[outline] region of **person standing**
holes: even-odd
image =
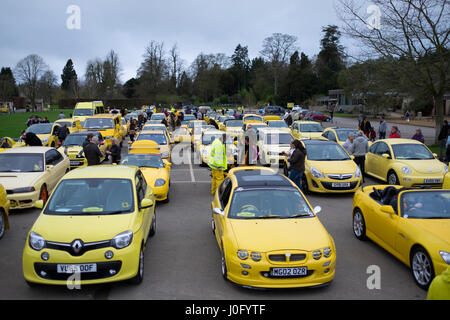
[[[351,148],[351,154],[356,157],[355,158],[355,163],[359,166],[363,180],[363,183],[365,183],[365,163],[366,155],[369,150],[368,141],[364,136],[364,132],[360,131]]]
[[[368,121],[366,116],[364,116],[360,126],[360,131],[361,129],[368,139],[370,136],[370,132],[372,127],[370,121]]]
[[[69,129],[68,129],[66,124],[63,125],[63,126],[59,128],[58,133],[58,138],[60,143],[62,144],[66,138],[70,133]]]
[[[91,140],[89,144],[88,143],[84,149],[85,157],[87,161],[89,166],[99,165],[101,157],[103,156],[98,146],[99,139],[98,136],[94,135]]]
[[[86,138],[82,145],[83,150],[84,152],[85,147],[90,143],[94,135],[93,133],[89,133],[86,137]]]
[[[447,166],[450,162],[450,128],[448,131],[448,135],[446,143],[446,160]]]
[[[59,121],[61,119],[65,119],[65,116],[63,112],[61,111],[58,117]]]
[[[440,143],[440,159],[443,159],[445,154],[445,148],[447,140],[448,134],[450,128],[449,124],[447,120],[444,120],[444,123],[439,134],[438,139]]]
[[[347,140],[346,141],[343,145],[342,145],[346,151],[350,154],[351,154],[351,149],[353,145],[354,141],[354,134],[350,133]]]
[[[391,133],[389,137],[391,139],[397,138],[401,138],[401,135],[399,130],[397,126],[393,126],[391,129]]]
[[[111,149],[108,151],[105,152],[109,155],[111,155],[112,161],[111,163],[115,163],[117,164],[120,162],[121,158],[121,149],[118,141],[116,137],[111,140],[112,144]]]
[[[293,181],[297,185],[300,190],[302,190],[302,182],[305,170],[305,160],[307,153],[305,148],[302,143],[298,140],[293,140],[290,145],[291,149],[289,153],[284,152],[281,154],[288,156],[289,168],[289,179]]]
[[[387,125],[387,123],[384,117],[380,117],[379,132],[379,140],[386,139]]]
[[[220,138],[214,137],[212,139],[211,151],[210,155],[208,159],[208,165],[212,171],[212,175],[211,194],[215,195],[217,189],[224,180],[224,173],[227,169],[227,160],[225,144],[222,141],[226,141],[226,135],[225,132],[222,136],[222,140]]]
[[[257,165],[258,153],[255,141],[256,141],[256,137],[252,137],[252,143],[250,143],[250,139],[249,135],[245,135],[244,154],[244,161],[243,166],[253,166]]]
[[[425,143],[425,139],[423,134],[422,133],[421,129],[417,129],[415,135],[410,139],[415,140],[416,140],[422,143]]]

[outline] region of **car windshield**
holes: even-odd
[[[320,144],[306,144],[307,156],[308,160],[313,161],[340,161],[351,160],[348,155],[340,145],[336,144],[325,144],[320,143]]]
[[[64,180],[58,185],[49,201],[44,213],[50,215],[103,215],[129,213],[134,212],[134,205],[133,186],[131,180],[127,179],[120,179],[104,178],[100,179],[92,178],[84,179],[72,179]]]
[[[416,144],[397,144],[392,146],[394,153],[395,158],[401,160],[426,160],[435,159],[433,155],[424,145]]]
[[[219,117],[218,121],[222,123],[227,120],[232,119],[231,117],[227,116],[223,116]]]
[[[0,172],[44,172],[44,159],[43,154],[33,153],[20,153],[8,154],[2,153],[4,154],[0,154]]]
[[[175,135],[185,135],[189,134],[188,130],[185,128],[180,128],[176,129],[173,133]]]
[[[81,109],[79,108],[74,110],[73,116],[92,116],[93,114],[93,109]]]
[[[137,139],[138,141],[145,140],[149,140],[154,141],[159,145],[165,145],[168,143],[164,134],[139,134],[138,138]]]
[[[206,123],[204,122],[199,122],[195,121],[197,122],[190,122],[188,127],[191,128],[198,127],[198,128],[206,126]]]
[[[274,145],[288,145],[294,140],[292,136],[289,134],[267,134],[265,138],[265,144]]]
[[[83,129],[113,129],[114,127],[113,119],[103,118],[89,118],[85,121]]]
[[[35,124],[29,127],[26,131],[27,133],[30,132],[34,133],[35,134],[50,134],[53,126],[52,122],[47,124]]]
[[[217,133],[215,134],[207,134],[203,135],[202,140],[202,145],[211,145],[214,140],[218,138],[221,142],[222,140],[222,133]],[[232,144],[231,137],[229,137],[227,142]]]
[[[243,121],[239,120],[233,120],[235,121],[230,120],[228,121],[226,121],[226,127],[229,128],[242,128],[243,124]]]
[[[302,195],[295,189],[290,190],[270,189],[254,189],[235,192],[229,211],[228,218],[233,219],[252,219],[277,218],[283,219],[306,217],[313,217],[314,215],[311,209]]]
[[[81,146],[84,142],[86,139],[87,135],[69,135],[64,141],[63,146]]]
[[[246,117],[245,118],[245,122],[250,121],[261,121],[262,123],[263,119],[264,118],[257,116],[248,116]]]
[[[126,125],[127,123],[125,118],[123,118],[121,119],[122,125]]]
[[[312,133],[317,132],[323,132],[323,129],[321,125],[319,124],[300,124],[300,131],[303,132],[308,132]]]
[[[152,114],[151,120],[162,120],[166,118],[164,114],[154,114],[153,116]]]
[[[435,191],[423,191],[406,192],[401,195],[400,201],[402,217],[412,219],[450,219],[450,190],[437,190]]]
[[[184,121],[187,121],[196,120],[196,117],[192,115],[184,115]]]
[[[157,131],[161,130],[165,131],[166,129],[165,125],[158,126],[152,125],[148,125],[143,127],[143,131]]]
[[[70,122],[59,121],[57,122],[62,128],[65,124],[67,128],[68,128],[72,127],[72,123]]]
[[[276,128],[288,128],[287,124],[283,121],[271,121],[268,123],[269,127]]]
[[[123,157],[120,163],[122,165],[128,165],[140,167],[153,168],[164,168],[165,166],[161,156],[157,155],[141,154],[130,154],[123,156]]]
[[[339,141],[347,141],[349,135],[352,134],[353,134],[355,138],[358,137],[358,130],[354,130],[350,129],[348,130],[336,130],[336,131],[338,138]],[[367,141],[367,139],[363,134],[363,139],[364,137]]]

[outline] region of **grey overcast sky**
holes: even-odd
[[[199,53],[223,53],[230,57],[238,44],[248,46],[250,58],[258,56],[265,38],[276,32],[298,36],[298,48],[312,58],[320,49],[321,27],[332,24],[339,25],[333,0],[150,0],[89,0],[0,0],[0,66],[14,68],[18,61],[30,54],[40,55],[60,79],[63,67],[70,57],[73,61],[79,78],[83,78],[87,61],[94,58],[104,58],[111,48],[118,53],[122,68],[121,82],[136,76],[136,72],[143,59],[145,48],[152,40],[163,41],[167,51],[176,43],[187,68]],[[65,24],[71,15],[65,12],[70,5],[77,5],[81,11],[81,30],[69,30]]]

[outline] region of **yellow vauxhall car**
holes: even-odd
[[[299,189],[288,179],[268,168],[248,167],[231,169],[227,177],[218,189],[212,203],[212,228],[221,253],[221,267],[222,275],[225,279],[242,286],[261,288],[288,288],[321,286],[331,283],[335,274],[336,251],[333,239],[324,227],[316,215],[321,210],[320,206],[313,209]]]
[[[351,193],[356,191],[362,184],[362,175],[360,170],[350,155],[336,142],[324,140],[303,140],[302,142],[306,148],[307,154],[305,161],[305,171],[302,182],[302,191],[306,193],[310,192],[325,193]],[[289,173],[288,170],[287,159],[284,168],[284,172],[287,177]]]
[[[440,274],[450,267],[450,190],[418,189],[410,189],[399,186],[378,186],[366,186],[355,193],[353,204],[353,232],[357,239],[362,240],[369,238],[386,250],[410,268],[413,277],[417,285],[424,289],[428,288],[435,276]]]
[[[0,239],[4,237],[5,231],[9,229],[9,221],[8,217],[9,215],[10,201],[8,200],[6,191],[4,187],[0,184]]]
[[[441,188],[443,183],[444,176],[448,173],[448,166],[436,159],[436,155],[432,154],[428,147],[416,140],[402,139],[387,139],[377,141],[370,147],[369,151],[366,155],[365,168],[366,173],[391,185],[401,185],[407,187],[418,187],[426,185],[435,188]]]
[[[322,135],[324,130],[320,123],[311,121],[295,121],[291,126],[291,131],[294,138],[298,140],[311,139],[323,139]]]
[[[137,284],[142,282],[144,274],[144,254],[148,240],[156,231],[155,201],[151,186],[147,183],[141,171],[136,167],[108,165],[82,168],[72,171],[61,180],[45,206],[40,202],[36,203],[36,207],[43,209],[28,234],[23,253],[23,275],[28,284],[68,285],[71,281],[78,280],[80,285],[94,284],[127,280]]]
[[[87,117],[84,123],[83,128],[84,131],[97,131],[101,133],[105,140],[109,141],[113,138],[115,138],[119,141],[121,148],[124,137],[124,133],[122,127],[121,118],[120,114],[102,114],[88,117]],[[108,144],[110,147],[110,142]]]

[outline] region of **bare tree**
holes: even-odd
[[[39,80],[45,72],[49,69],[43,58],[36,54],[32,54],[23,59],[19,61],[14,70],[15,75],[24,90],[25,95],[30,101],[34,109],[36,106],[36,101],[38,90],[39,84]]]
[[[57,79],[58,79],[56,75],[53,71],[49,70],[42,75],[42,76],[39,80],[38,87],[38,91],[40,95],[43,99],[44,103],[52,104],[53,102],[53,98],[58,85]]]
[[[274,94],[277,95],[278,93],[278,86],[280,74],[283,67],[287,64],[290,57],[297,49],[296,45],[297,37],[291,35],[278,33],[275,33],[271,36],[266,38],[263,43],[263,48],[260,54],[270,63],[274,80]]]
[[[448,75],[450,70],[450,53],[449,49],[450,33],[450,0],[372,0],[368,1],[338,0],[337,11],[344,24],[344,32],[361,43],[360,48],[365,49],[366,53],[376,57],[394,58],[399,60],[399,70],[414,87],[427,93],[433,102],[436,126],[438,128],[443,124],[444,98],[444,92],[449,89],[450,79]],[[438,139],[439,130],[436,130],[436,142]]]
[[[140,86],[139,90],[143,96],[150,97],[155,97],[159,90],[161,86],[163,81],[167,80],[167,76],[169,73],[169,67],[166,60],[166,55],[163,42],[159,43],[155,41],[151,41],[147,47],[144,56],[144,60],[141,65],[138,71],[138,76],[140,79]]]

